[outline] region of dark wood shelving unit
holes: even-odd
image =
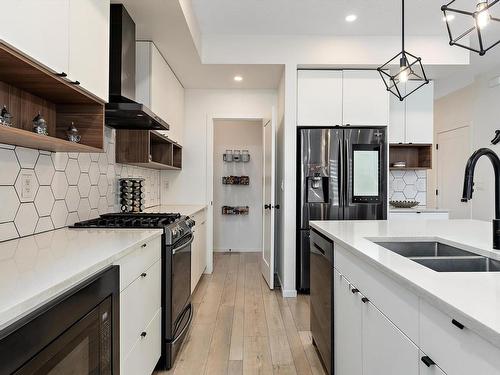
[[[0,125],[0,143],[10,144],[49,151],[84,152],[103,152],[104,132],[104,119],[105,103],[100,99],[50,70],[4,42],[0,41],[0,106],[6,105],[10,113],[14,116],[12,127]],[[48,136],[36,134],[32,131],[32,120],[40,112],[48,124]],[[70,142],[66,140],[66,129],[70,126],[72,121],[76,125],[82,138],[81,143]]]
[[[167,137],[155,131],[143,130],[117,130],[116,135],[116,161],[119,163],[129,164],[153,169],[178,170],[182,169],[182,146],[174,142]]]
[[[424,169],[432,169],[432,144],[391,144],[389,150],[389,163],[390,169],[395,170]],[[401,161],[406,161],[406,167],[392,167],[393,163]]]

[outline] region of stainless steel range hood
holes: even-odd
[[[136,44],[135,31],[135,24],[125,8],[122,4],[111,4],[110,55],[109,84],[109,102],[106,106],[105,117],[105,121],[106,125],[118,129],[161,130],[169,130],[168,123],[155,114],[147,107],[142,104],[135,101],[135,77],[136,65],[135,48]]]

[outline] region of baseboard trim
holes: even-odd
[[[293,298],[297,297],[297,291],[295,290],[282,290],[282,294],[283,298]]]

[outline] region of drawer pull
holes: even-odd
[[[69,82],[74,85],[80,85],[80,82],[77,80]]]
[[[148,245],[145,243],[140,246],[143,248],[144,248]]]
[[[423,356],[421,359],[422,362],[428,367],[430,367],[436,365],[436,364],[431,358],[427,356]]]
[[[465,326],[456,320],[454,319],[452,319],[452,324],[456,326],[457,327],[462,330],[462,328],[463,330]]]
[[[140,276],[143,278],[147,276],[147,273],[144,272],[143,274],[142,272]]]
[[[147,336],[147,332],[145,331],[143,331],[140,336],[142,337],[140,338],[145,338]]]
[[[350,291],[354,294],[356,294],[360,292],[357,288],[354,288]]]
[[[370,302],[368,301],[370,300],[366,297],[364,297],[360,300],[364,303]]]
[[[59,73],[55,74],[59,77],[63,77],[61,78],[67,77],[67,74],[64,72]]]

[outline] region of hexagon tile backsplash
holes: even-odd
[[[389,191],[389,200],[415,200],[419,202],[419,206],[426,206],[427,184],[427,170],[390,170]]]
[[[151,207],[160,204],[160,171],[115,163],[115,130],[105,127],[105,152],[92,154],[84,153],[54,153],[1,144],[0,145],[0,242],[2,241],[72,225],[76,221],[86,220],[108,212],[115,212],[119,211],[118,188],[118,178],[123,177],[140,177],[146,179],[146,206]],[[21,180],[29,180],[29,185],[22,186]]]

